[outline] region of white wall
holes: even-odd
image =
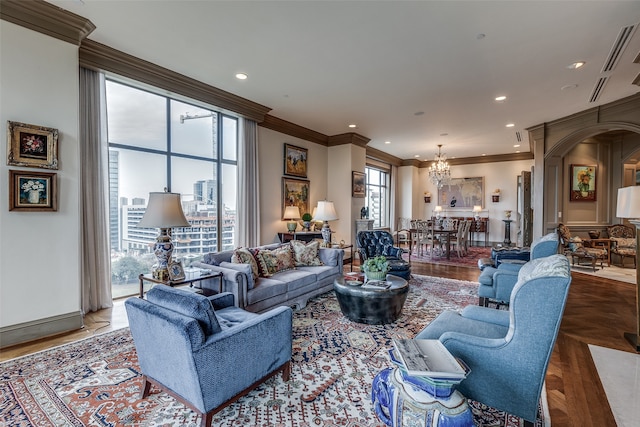
[[[58,179],[58,212],[8,212],[8,170],[30,170],[26,168],[6,166],[6,159],[0,162],[0,325],[5,327],[41,319],[80,313],[80,245],[78,125],[78,47],[4,21],[0,19],[0,122],[3,127],[0,148],[1,155],[6,156],[7,146],[6,124],[9,120],[59,129],[59,170],[55,171]]]
[[[484,177],[485,190],[484,201],[484,211],[481,216],[489,216],[490,220],[489,231],[489,241],[501,243],[504,239],[504,225],[502,221],[505,217],[504,210],[513,210],[512,220],[515,219],[515,213],[517,209],[517,177],[523,171],[530,171],[534,160],[523,160],[510,162],[488,163],[455,166],[451,166],[452,178],[477,177]],[[437,187],[429,181],[427,168],[419,168],[421,187],[416,192],[422,205],[420,218],[427,218],[432,216],[432,211],[438,203]],[[496,188],[501,190],[500,202],[494,204],[491,200],[491,194]],[[424,203],[422,196],[426,190],[432,193],[431,203]],[[471,212],[464,213],[460,211],[450,210],[449,216],[471,215]],[[511,231],[511,240],[515,243],[517,230],[514,221]]]
[[[282,219],[282,179],[284,175],[284,143],[290,144],[308,149],[308,173],[307,178],[310,182],[310,209],[317,205],[317,200],[324,200],[327,196],[327,147],[279,133],[262,127],[258,127],[258,150],[259,158],[261,226],[260,234],[261,238],[260,243],[265,244],[277,242],[277,232],[286,232],[286,224]]]

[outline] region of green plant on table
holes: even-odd
[[[386,257],[381,255],[375,257],[369,258],[365,260],[362,266],[362,270],[365,272],[388,272],[390,269],[389,263]]]
[[[306,222],[310,222],[312,219],[312,215],[309,213],[304,213],[302,216],[302,220]]]

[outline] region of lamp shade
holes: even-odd
[[[435,206],[435,212],[441,212],[443,210],[442,206],[438,205],[439,206]]]
[[[617,211],[616,216],[619,218],[640,218],[640,186],[631,186],[618,189]]]
[[[478,205],[474,205],[473,210],[473,212],[481,212],[482,210],[482,206]]]
[[[161,228],[184,227],[190,227],[191,225],[185,217],[182,208],[179,193],[159,192],[151,192],[149,195],[149,201],[147,208],[143,217],[136,227]]]
[[[283,220],[293,220],[300,219],[300,212],[298,207],[296,206],[286,206],[283,217]]]
[[[327,201],[319,201],[317,207],[316,212],[314,218],[316,220],[322,221],[326,221],[337,220],[338,218],[333,202]]]

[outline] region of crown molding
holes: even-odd
[[[94,41],[87,39],[82,42],[79,51],[79,61],[81,66],[92,69],[109,72],[195,99],[235,113],[258,122],[262,122],[265,116],[271,109],[267,107],[170,70]]]
[[[328,146],[328,137],[323,134],[282,119],[276,117],[268,114],[266,114],[263,121],[258,123],[259,126],[279,132],[287,135],[305,140],[322,145]]]
[[[394,166],[404,166],[404,161],[397,157],[377,149],[366,146],[366,157],[384,162]]]
[[[42,0],[32,0],[28,1],[20,0],[0,0],[0,19],[13,23],[32,30],[58,39],[79,46],[84,39],[96,28],[94,24],[85,18],[65,10]]]
[[[335,146],[340,145],[351,144],[365,148],[366,148],[368,143],[371,139],[356,133],[351,132],[331,136],[329,136],[328,141],[328,146]]]
[[[534,155],[530,152],[522,152],[520,153],[514,153],[495,155],[470,157],[451,159],[446,159],[450,166],[456,166],[474,164],[492,163],[512,161],[529,160],[534,160]],[[428,161],[421,161],[419,168],[428,168],[433,160]]]

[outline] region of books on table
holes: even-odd
[[[397,354],[409,375],[441,378],[462,379],[466,377],[467,371],[460,363],[439,340],[433,339],[393,339],[393,343]]]

